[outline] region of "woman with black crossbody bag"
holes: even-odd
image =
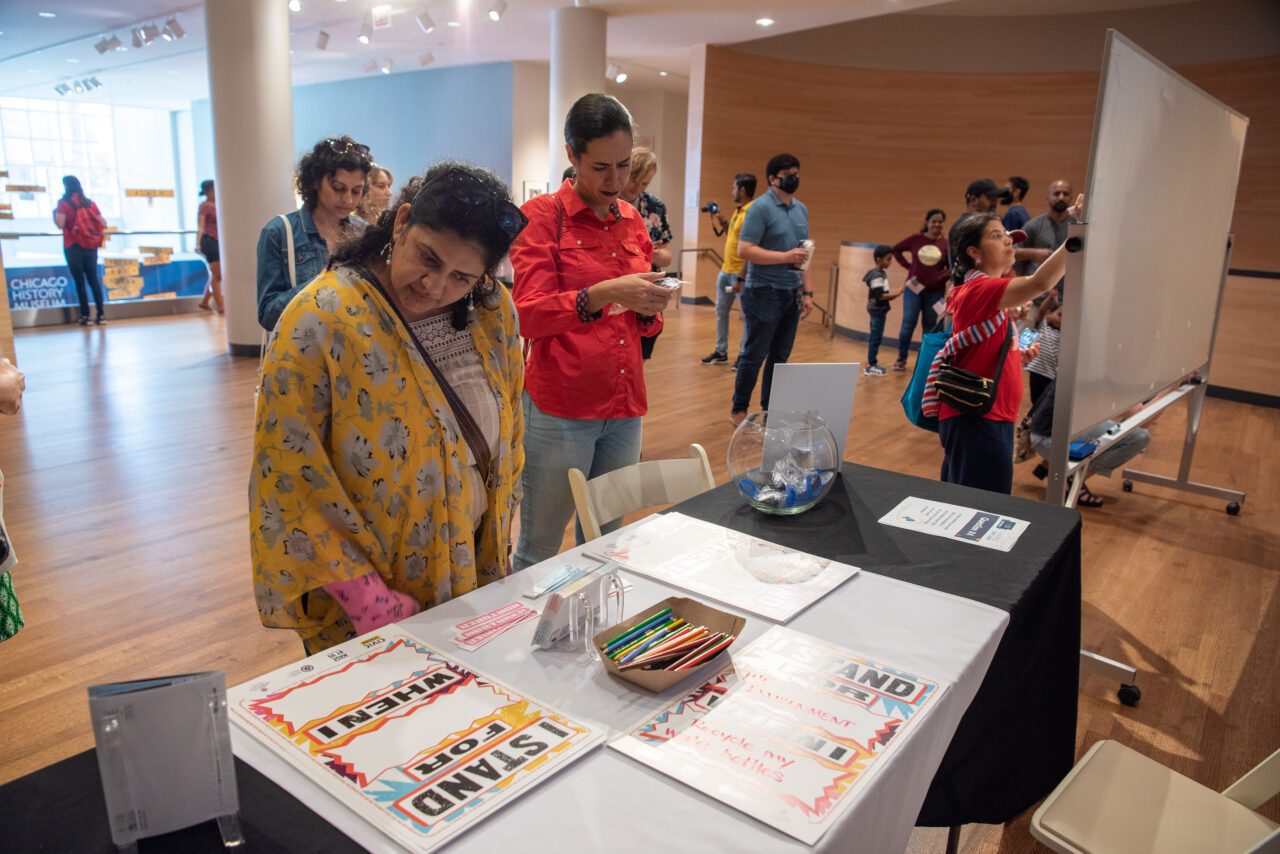
[[[948,308],[954,319],[954,334],[933,360],[924,394],[922,413],[937,416],[944,455],[941,480],[1007,494],[1012,490],[1014,428],[1022,401],[1022,363],[1036,357],[1036,345],[1025,351],[1018,346],[1013,321],[1008,312],[1049,290],[1063,275],[1067,256],[1061,246],[1030,276],[1009,278],[1004,275],[1013,265],[1014,243],[1026,237],[1022,231],[1006,232],[998,216],[976,213],[958,223],[953,248],[953,278],[957,283],[948,297]],[[1083,209],[1083,196],[1077,199],[1076,209]]]

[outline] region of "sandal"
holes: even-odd
[[[1100,497],[1092,493],[1087,487],[1087,485],[1082,484],[1076,502],[1077,506],[1093,508],[1104,507],[1104,500]]]

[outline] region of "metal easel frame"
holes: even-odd
[[[1046,501],[1074,508],[1088,471],[1090,458],[1078,461],[1069,460],[1073,398],[1070,392],[1075,387],[1078,359],[1083,338],[1083,265],[1080,254],[1086,241],[1087,223],[1069,225],[1067,243],[1068,253],[1066,284],[1071,298],[1065,300],[1063,322],[1063,359],[1059,362],[1055,392],[1054,424],[1046,484]],[[1233,237],[1230,233],[1225,248],[1208,356],[1191,381],[1182,383],[1155,403],[1122,422],[1118,430],[1099,441],[1095,456],[1178,401],[1187,399],[1189,409],[1179,473],[1176,478],[1124,469],[1124,489],[1129,492],[1134,482],[1146,483],[1228,500],[1227,513],[1236,515],[1245,499],[1245,492],[1192,482],[1189,478],[1216,340],[1229,267]],[[1120,700],[1127,705],[1135,705],[1141,695],[1136,685],[1136,667],[1081,649],[1082,664],[1089,670],[1121,681]]]

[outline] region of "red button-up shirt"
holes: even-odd
[[[579,292],[602,281],[650,270],[653,250],[647,229],[637,210],[625,202],[617,202],[606,220],[600,220],[567,181],[557,191],[530,199],[522,208],[529,222],[509,251],[514,271],[513,297],[519,314],[521,333],[532,344],[526,366],[525,387],[537,407],[545,413],[563,418],[602,419],[639,417],[648,411],[639,338],[657,334],[662,324],[661,315],[645,323],[631,310],[611,315],[612,304],[583,321]]]

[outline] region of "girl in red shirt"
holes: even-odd
[[[663,275],[651,272],[653,246],[641,214],[619,197],[629,177],[633,139],[631,115],[615,97],[592,93],[577,100],[565,120],[566,154],[576,169],[576,180],[566,180],[557,191],[530,199],[521,209],[530,222],[510,249],[514,275],[513,295],[523,335],[529,343],[523,402],[525,422],[525,465],[522,477],[521,527],[512,566],[520,570],[557,554],[574,506],[566,471],[577,467],[590,479],[640,461],[641,417],[648,411],[639,339],[657,334],[672,291],[651,283]],[[577,542],[584,542],[580,525],[575,527]]]
[[[54,211],[54,223],[63,231],[65,256],[68,268],[76,287],[79,305],[79,325],[84,326],[89,324],[88,296],[86,286],[92,290],[96,311],[95,324],[105,324],[103,290],[98,274],[98,250],[102,244],[105,231],[105,220],[94,202],[85,196],[81,183],[76,176],[68,175],[63,177],[64,193]]]
[[[931,389],[926,388],[926,411],[932,396],[939,422],[939,435],[944,451],[941,479],[948,482],[1009,494],[1012,488],[1014,427],[1022,397],[1021,363],[1033,359],[1038,351],[1036,344],[1024,352],[1018,347],[1016,326],[1009,312],[1051,289],[1065,272],[1066,252],[1061,246],[1031,276],[1008,278],[1014,259],[1014,236],[1007,232],[996,214],[971,214],[956,227],[953,276],[957,284],[948,297],[947,306],[953,317],[954,336],[939,357],[949,353],[952,365],[991,378],[996,377],[1000,352],[1008,336],[1012,337],[1000,375],[994,404],[985,415],[964,414],[936,398]],[[1075,207],[1082,210],[1083,196],[1079,196]]]

